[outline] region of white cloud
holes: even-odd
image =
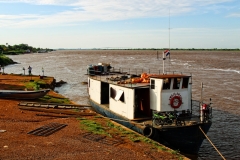
[[[230,14],[226,17],[240,17],[240,13],[231,13],[233,14]]]
[[[35,25],[37,26],[46,24],[51,25],[60,25],[72,23],[74,24],[85,21],[91,21],[95,20],[104,21],[120,20],[136,18],[160,17],[169,16],[169,9],[172,15],[178,15],[185,14],[191,12],[191,14],[196,10],[198,6],[202,6],[215,5],[220,4],[226,2],[230,2],[233,0],[217,0],[219,1],[211,0],[180,0],[182,1],[176,0],[130,0],[91,0],[85,1],[87,0],[0,0],[0,2],[9,3],[26,3],[34,5],[53,5],[60,6],[64,5],[74,7],[70,10],[64,11],[57,13],[49,15],[27,15],[23,14],[17,15],[0,15],[1,21],[0,27],[8,25],[9,27],[14,26],[22,27]],[[212,9],[216,10],[217,6]]]

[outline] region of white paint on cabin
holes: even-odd
[[[151,83],[150,86],[150,109],[161,112],[178,110],[177,111],[187,110],[191,110],[191,90],[192,88],[191,83],[188,83],[188,87],[186,88],[182,88],[183,80],[183,78],[181,78],[179,89],[173,89],[173,77],[171,80],[170,89],[162,89],[163,87],[164,80],[159,78],[151,78],[150,81],[152,80],[156,81],[153,88]],[[118,84],[109,84],[109,95],[105,95],[103,96],[108,96],[109,100],[109,109],[116,113],[129,119],[134,119],[134,114],[135,92],[134,88],[129,88],[117,85]],[[89,95],[91,99],[100,104],[102,104],[101,101],[101,88],[101,81],[89,78],[88,84],[89,86]],[[182,103],[180,107],[176,109],[172,108],[170,104],[170,97],[174,94],[180,94],[182,98]],[[114,97],[111,97],[111,89],[112,89],[116,92]],[[121,96],[124,96],[124,100],[121,100]]]
[[[192,102],[191,104],[192,98],[192,83],[189,83],[188,88],[188,102],[189,106],[188,104],[188,109],[191,110],[191,108]]]
[[[110,88],[114,89],[115,90],[119,93],[119,92],[123,92],[124,100],[124,102],[122,102],[116,95],[116,98],[114,98],[110,97],[109,105],[109,109],[116,113],[125,117],[129,119],[134,119],[134,89],[128,88],[123,87],[112,84],[110,84]]]
[[[174,107],[173,109],[170,104],[170,99],[171,95],[176,94],[180,94],[182,98],[182,103],[180,107],[176,109],[175,110],[179,111],[191,109],[191,84],[188,85],[188,88],[183,88],[182,90],[182,78],[181,80],[179,89],[173,89],[173,77],[171,80],[172,82],[170,86],[170,89],[166,89],[164,90],[162,89],[163,85],[163,79],[154,78],[150,78],[155,81],[155,84],[153,88],[150,87],[150,108],[153,110],[161,112],[170,111],[174,111]]]
[[[100,81],[88,78],[88,82],[89,96],[90,96],[89,98],[100,104],[101,104],[101,83]]]
[[[153,110],[160,111],[160,102],[162,101],[158,100],[160,98],[161,94],[162,86],[163,80],[161,79],[150,78],[155,80],[155,84],[154,89],[150,87],[150,108]]]
[[[109,96],[108,94],[109,102],[109,109],[116,113],[125,117],[129,119],[134,119],[134,89],[118,86],[113,84],[109,84]],[[89,98],[100,104],[101,104],[101,81],[89,78],[88,77],[89,96],[90,96]],[[117,94],[115,98],[110,97],[111,92],[110,90],[111,88],[117,91]],[[122,94],[124,97],[124,102],[121,101],[120,98]]]

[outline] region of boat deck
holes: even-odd
[[[96,75],[90,76],[90,78],[104,82],[111,84],[119,85],[120,86],[129,88],[133,88],[144,87],[148,88],[150,84],[148,83],[131,83],[130,78],[124,79],[126,78],[119,78],[121,77],[120,75],[124,76],[124,74],[112,74],[106,75],[102,74],[100,75]]]
[[[133,124],[135,125],[146,126],[146,125],[153,126],[155,128],[161,129],[166,128],[176,127],[176,124],[175,123],[169,124],[160,125],[158,126],[153,123],[152,117],[148,117],[139,115],[138,118],[133,119],[129,120],[128,121]],[[184,126],[188,126],[196,124],[201,123],[199,117],[200,116],[193,116],[190,118],[186,118],[184,119],[184,123],[181,125]],[[101,104],[101,106],[103,106],[109,109],[109,104]],[[180,127],[181,127],[181,126],[177,126]]]

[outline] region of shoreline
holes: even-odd
[[[5,99],[0,99],[1,109],[2,111],[0,115],[0,130],[6,130],[1,134],[0,141],[0,148],[1,152],[0,159],[21,159],[32,158],[36,159],[40,158],[61,159],[89,159],[93,154],[95,159],[102,159],[107,157],[109,159],[124,159],[128,158],[139,159],[188,159],[180,154],[159,144],[154,144],[154,142],[150,142],[146,143],[139,140],[139,139],[144,138],[148,141],[145,137],[134,134],[132,135],[135,140],[131,140],[127,135],[121,135],[122,131],[117,130],[106,125],[110,123],[114,124],[114,126],[120,126],[116,123],[114,123],[108,119],[101,116],[81,116],[77,118],[69,116],[64,118],[60,117],[46,116],[38,116],[40,112],[23,110],[19,109],[18,106],[21,100]],[[82,126],[81,121],[90,120],[102,125],[110,136],[106,136],[107,139],[113,142],[119,142],[116,140],[122,140],[116,145],[100,143],[99,141],[89,140],[86,134],[90,132],[78,126]],[[14,89],[15,86],[17,89],[24,88],[26,84],[32,80],[36,81],[40,80],[40,76],[27,76],[7,74],[3,75],[0,75],[0,89],[10,88]],[[46,137],[30,135],[26,133],[49,123],[55,123],[66,124],[66,127]],[[53,91],[52,91],[48,95],[62,99],[67,98]],[[46,77],[47,83],[51,84],[55,78],[52,77]],[[131,131],[121,126],[126,132],[130,132]],[[118,154],[119,150],[123,154]],[[62,116],[63,114],[57,114]],[[73,102],[69,100],[70,103]]]

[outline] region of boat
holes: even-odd
[[[192,100],[192,75],[188,73],[185,74],[181,72],[146,73],[144,72],[140,74],[134,73],[127,68],[125,72],[123,68],[117,69],[106,63],[99,63],[95,65],[90,65],[87,67],[88,79],[88,92],[90,105],[95,109],[95,111],[125,126],[143,135],[168,147],[186,154],[198,154],[199,150],[204,139],[212,124],[212,116],[211,97],[210,102],[206,103],[202,101],[202,95],[200,100]]]
[[[51,89],[43,89],[34,91],[16,90],[0,90],[0,98],[11,99],[36,99],[44,97],[50,90]]]

